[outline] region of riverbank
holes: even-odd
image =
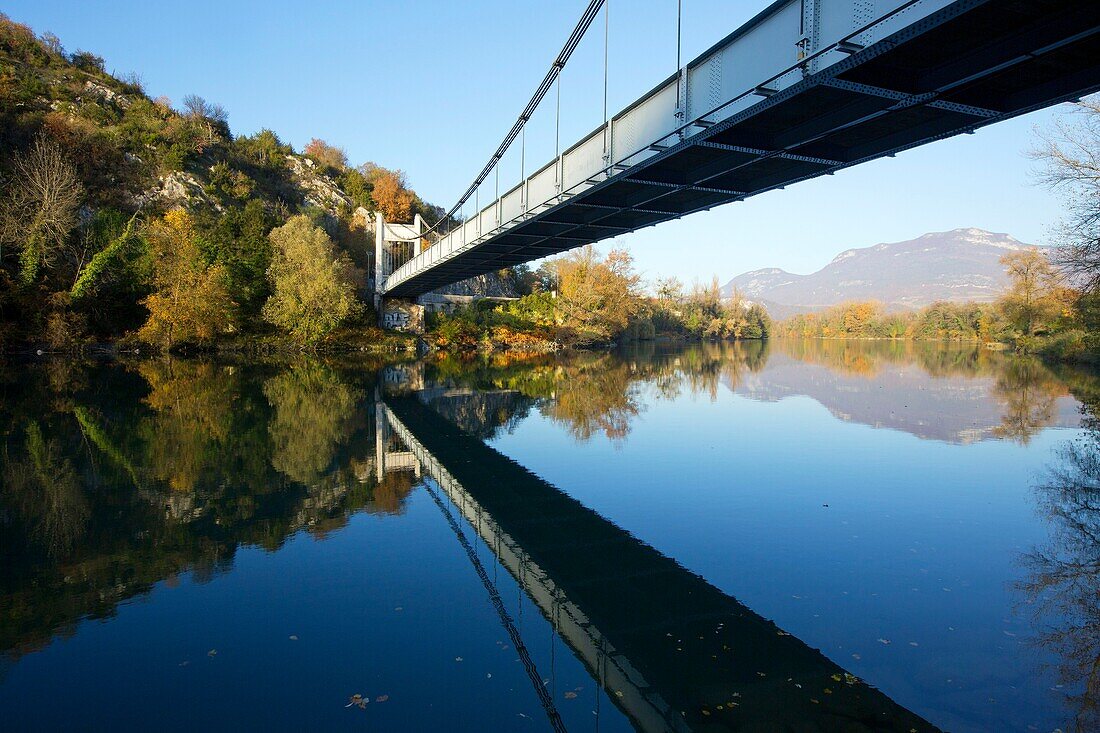
[[[228,334],[204,344],[182,344],[167,351],[130,335],[118,339],[80,341],[59,347],[43,342],[23,342],[0,345],[0,355],[15,356],[66,355],[73,356],[114,356],[147,354],[202,355],[231,355],[252,356],[272,354],[316,353],[321,354],[364,353],[376,355],[414,355],[422,350],[422,339],[416,335],[369,326],[342,327],[314,343],[305,346],[279,333],[252,333]]]

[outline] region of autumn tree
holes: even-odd
[[[152,265],[155,291],[141,302],[149,310],[149,317],[138,333],[139,338],[167,349],[185,342],[207,343],[217,335],[235,331],[236,305],[229,291],[225,269],[219,265],[208,265],[198,245],[191,216],[183,210],[173,210],[149,226],[146,233]]]
[[[877,303],[871,302],[853,302],[843,306],[842,327],[844,333],[851,336],[868,336],[873,335],[872,328],[881,316],[881,309]]]
[[[404,172],[398,171],[391,171],[384,169],[376,169],[373,176],[368,176],[368,180],[372,181],[372,191],[371,195],[378,209],[388,221],[401,222],[409,222],[412,217],[412,210],[415,199],[414,194],[406,188]]]
[[[559,305],[563,325],[574,330],[582,340],[606,340],[615,337],[626,328],[631,318],[639,309],[641,302],[640,294],[641,278],[633,268],[633,260],[627,251],[620,249],[611,250],[606,258],[601,258],[594,246],[588,245],[556,260],[554,266],[560,291]]]
[[[331,168],[337,171],[342,171],[347,168],[348,162],[346,153],[342,148],[332,145],[318,138],[313,138],[304,149],[304,154],[323,167]]]
[[[43,137],[38,137],[28,151],[15,155],[12,179],[0,204],[0,258],[4,244],[11,244],[20,249],[20,278],[24,284],[30,284],[36,279],[41,268],[51,266],[77,221],[77,213],[84,196],[84,189],[74,167],[65,157],[59,146]]]
[[[1005,315],[1024,336],[1030,337],[1034,335],[1043,318],[1049,316],[1054,306],[1052,295],[1057,284],[1055,270],[1046,255],[1034,247],[1007,253],[999,261],[1005,266],[1010,282],[1008,290],[1000,301],[1000,306]]]
[[[355,293],[356,270],[348,255],[338,251],[325,231],[315,226],[305,215],[297,215],[269,234],[273,252],[268,274],[273,292],[263,309],[263,316],[271,323],[285,330],[301,344],[314,343],[362,310]]]

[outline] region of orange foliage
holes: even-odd
[[[313,138],[305,147],[304,154],[323,166],[330,167],[342,172],[347,166],[347,155],[343,149],[329,144],[318,138]]]
[[[412,192],[405,188],[403,175],[399,172],[392,172],[380,168],[373,182],[372,197],[385,219],[396,222],[407,222],[411,219],[414,196]]]

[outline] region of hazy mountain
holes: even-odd
[[[738,275],[723,286],[723,295],[730,295],[735,288],[745,297],[765,304],[776,318],[856,300],[877,300],[892,308],[917,308],[939,300],[966,301],[993,301],[1008,283],[999,259],[1008,251],[1030,247],[1006,234],[969,228],[927,234],[912,240],[847,250],[837,255],[828,265],[810,275],[799,275],[776,268],[761,269]]]

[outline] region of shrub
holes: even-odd
[[[303,344],[312,344],[325,336],[346,321],[363,311],[355,295],[355,268],[346,253],[337,253],[332,241],[324,230],[315,226],[305,215],[297,215],[269,234],[273,250],[272,262],[268,272],[273,292],[263,309],[265,319],[288,332],[293,338]]]

